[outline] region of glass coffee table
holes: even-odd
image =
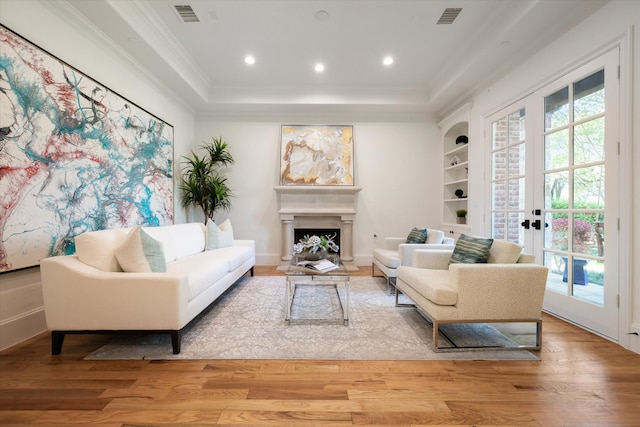
[[[285,274],[286,278],[285,303],[285,322],[290,325],[291,317],[291,308],[295,294],[297,285],[326,286],[334,286],[342,309],[343,324],[348,326],[349,318],[349,281],[350,277],[349,272],[345,266],[337,259],[338,268],[324,273],[302,266],[296,265],[296,257],[288,268]],[[340,296],[340,286],[343,290],[343,297]]]

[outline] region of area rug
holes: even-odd
[[[372,277],[352,277],[350,281],[350,320],[346,326],[342,321],[341,299],[334,286],[298,286],[293,300],[290,325],[285,323],[285,278],[281,276],[263,276],[259,277],[243,277],[183,331],[181,354],[173,355],[169,336],[165,334],[116,335],[111,341],[85,358],[91,360],[149,359],[300,359],[325,360],[538,360],[534,354],[525,350],[486,350],[434,352],[432,348],[432,326],[414,307],[395,307],[395,296],[389,293],[384,279]],[[514,335],[506,336],[489,324],[461,324],[446,327],[439,342],[462,348],[475,345],[504,346],[518,346]],[[340,295],[344,301],[344,291],[340,288]]]

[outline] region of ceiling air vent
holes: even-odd
[[[176,11],[183,22],[187,23],[194,22],[198,22],[200,21],[195,12],[190,5],[173,5]]]
[[[452,24],[454,21],[458,16],[462,10],[462,8],[446,8],[437,22],[437,24]]]

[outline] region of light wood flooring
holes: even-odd
[[[309,361],[253,360],[143,361],[83,361],[84,357],[111,339],[108,335],[71,335],[66,338],[61,356],[50,356],[50,336],[46,333],[0,353],[0,426],[38,425],[167,426],[227,425],[232,426],[350,426],[354,425],[385,426],[469,425],[498,426],[640,426],[640,356],[604,339],[548,315],[543,316],[543,346],[539,361]],[[280,274],[272,267],[256,267],[256,275]],[[362,267],[358,275],[371,275],[371,267]]]

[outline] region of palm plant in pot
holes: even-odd
[[[220,209],[228,211],[231,206],[231,199],[233,195],[227,184],[227,178],[221,174],[221,169],[233,164],[234,160],[228,149],[228,144],[220,138],[212,138],[212,143],[205,143],[200,147],[206,151],[201,157],[192,151],[190,157],[183,156],[186,165],[184,169],[182,179],[179,187],[183,193],[182,207],[194,205],[201,208],[205,218],[205,225],[209,219],[213,220],[215,213]]]

